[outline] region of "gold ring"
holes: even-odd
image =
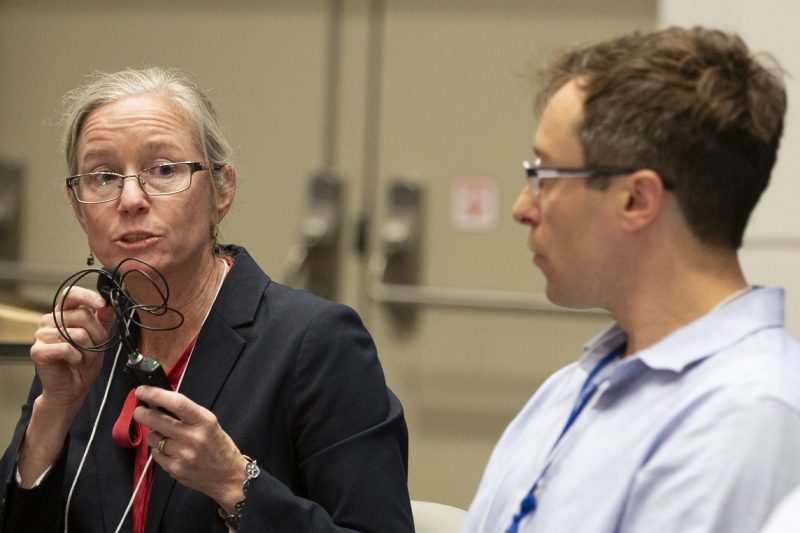
[[[168,456],[165,451],[165,447],[167,439],[167,437],[163,437],[159,442],[156,448],[156,451],[161,454],[165,456]]]

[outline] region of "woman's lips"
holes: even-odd
[[[156,236],[148,233],[128,233],[117,239],[117,243],[123,247],[128,248],[136,248],[149,245],[156,239]]]

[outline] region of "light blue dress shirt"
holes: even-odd
[[[800,529],[800,487],[796,487],[789,495],[782,500],[773,512],[759,533],[797,533]]]
[[[732,533],[757,532],[779,500],[800,482],[800,345],[783,329],[783,291],[779,288],[756,288],[716,308],[644,350],[605,368],[596,378],[601,381],[598,392],[555,448],[551,450],[589,373],[602,358],[625,341],[625,334],[615,324],[587,344],[581,361],[559,370],[544,383],[506,430],[494,449],[462,531],[504,533],[524,496],[549,462],[540,486],[537,511],[520,522],[520,533]]]

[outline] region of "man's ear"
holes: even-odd
[[[235,167],[231,164],[226,164],[223,170],[226,175],[226,180],[228,184],[227,190],[224,192],[218,192],[216,195],[216,205],[215,205],[217,217],[216,223],[219,224],[226,215],[231,206],[235,195],[237,184],[237,173]]]
[[[664,197],[666,193],[661,177],[653,170],[643,169],[633,173],[625,179],[623,185],[625,193],[625,203],[622,213],[623,227],[631,231],[638,231],[647,227],[659,216],[664,206]]]

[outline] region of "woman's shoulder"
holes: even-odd
[[[323,316],[340,316],[352,315],[357,317],[357,313],[347,305],[320,297],[302,289],[289,286],[275,281],[263,270],[243,247],[228,247],[235,263],[229,275],[230,287],[222,296],[236,305],[248,307],[254,305],[266,312],[272,318],[290,318],[294,321],[312,321]]]

